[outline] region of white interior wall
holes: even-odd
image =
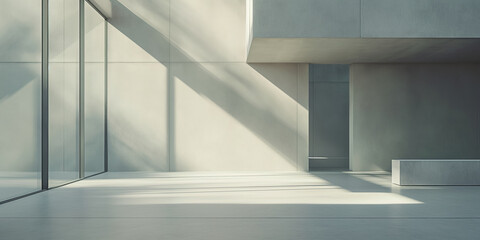
[[[241,170],[249,171],[264,170],[307,170],[308,142],[308,66],[304,64],[246,64],[246,0],[111,0],[108,34],[108,105],[109,171],[208,171]]]

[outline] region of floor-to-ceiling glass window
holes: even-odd
[[[41,1],[35,0],[1,0],[0,5],[0,201],[32,192],[40,190],[41,168],[41,57],[41,28],[41,22],[42,16]]]
[[[82,176],[88,176],[105,171],[106,55],[106,20],[88,3],[83,0],[1,0],[0,5],[0,202],[40,190],[42,186],[42,154],[47,152],[42,150],[42,132],[42,116],[46,116],[44,130],[48,131],[48,174],[48,188],[55,187],[78,179]],[[42,61],[48,64],[48,70],[43,71],[46,84],[42,92]],[[48,98],[48,111],[41,110],[47,103],[42,101],[42,95]],[[49,57],[42,54],[42,41],[49,44],[43,46]],[[41,23],[48,15],[48,28]],[[42,8],[42,3],[48,4],[48,11]],[[81,9],[84,3],[84,17]],[[42,34],[49,37],[42,39]]]
[[[80,46],[79,42],[80,36],[79,26],[80,21],[79,0],[49,0],[49,27],[48,31],[49,35],[49,108],[49,187],[54,187],[79,178],[79,96]]]
[[[84,93],[85,99],[85,176],[89,176],[104,171],[105,141],[105,33],[106,29],[105,24],[105,20],[90,4],[86,3],[85,6],[85,80],[85,89]]]

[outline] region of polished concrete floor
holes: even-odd
[[[305,173],[279,172],[275,173],[105,173],[92,178],[15,201],[0,205],[0,240],[31,239],[44,240],[93,239],[206,239],[210,240],[223,239],[275,239],[346,239],[350,240],[369,239],[480,239],[480,186],[399,187],[391,184],[391,177],[388,173],[376,172],[367,173],[341,172]]]

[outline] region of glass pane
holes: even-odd
[[[104,154],[105,110],[105,20],[87,3],[85,3],[85,176],[87,176],[104,171]]]
[[[49,3],[49,135],[49,186],[53,187],[79,178],[79,76],[79,0],[50,0]]]
[[[0,10],[0,69],[0,201],[39,190],[41,186],[41,71],[41,1],[35,0],[2,0]]]

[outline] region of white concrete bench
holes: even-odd
[[[480,159],[456,159],[444,160],[422,159],[400,159],[398,160],[392,160],[392,183],[399,185],[480,185]]]

